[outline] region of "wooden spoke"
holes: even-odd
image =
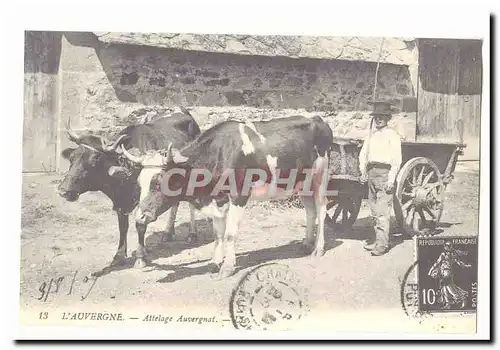
[[[362,198],[360,197],[338,197],[334,203],[327,206],[330,209],[336,206],[333,214],[331,217],[327,214],[330,224],[341,224],[347,228],[348,227],[353,225],[358,215],[361,204]]]
[[[443,203],[443,192],[445,188],[442,180],[440,171],[436,164],[430,159],[425,157],[415,157],[407,161],[400,169],[397,176],[397,183],[395,195],[397,199],[394,206],[396,218],[400,227],[410,235],[418,235],[423,233],[422,229],[426,227],[430,224],[438,224],[443,210],[443,205],[432,206],[433,202]],[[418,193],[419,197],[419,207],[415,207],[415,197]],[[422,193],[414,191],[425,185],[425,189]],[[424,203],[429,199],[429,203]]]
[[[412,206],[409,211],[408,214],[408,216],[406,218],[406,222],[408,226],[410,226],[413,220],[414,215],[415,211],[415,207]]]
[[[335,200],[330,201],[327,205],[327,210],[329,210],[338,204],[338,201],[334,199]]]
[[[411,200],[403,204],[401,208],[404,213],[413,203],[413,201]]]
[[[418,185],[422,184],[424,172],[425,172],[425,165],[423,165],[420,173],[419,173],[417,185],[418,183]]]
[[[435,220],[436,218],[436,216],[429,208],[425,207],[422,209],[431,216],[432,220]]]
[[[431,189],[430,193],[434,199],[435,198],[438,196],[437,187],[435,187]]]
[[[433,172],[435,171],[431,171],[431,172],[427,174],[423,181],[422,185],[425,186],[429,181],[435,173]]]
[[[442,184],[440,182],[436,182],[436,183],[429,184],[428,188],[434,189],[433,190],[433,191],[435,190],[437,194],[437,188],[441,186]]]
[[[340,202],[338,206],[337,206],[333,215],[332,218],[333,221],[336,222],[342,210],[342,205],[341,207]]]
[[[403,188],[406,191],[413,191],[414,186],[408,181],[410,180],[407,180],[404,185]]]
[[[345,222],[347,221],[349,212],[347,208],[343,208],[345,209],[342,212],[342,221]]]

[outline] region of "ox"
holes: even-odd
[[[111,266],[124,262],[127,256],[127,235],[129,224],[129,215],[139,203],[141,192],[137,180],[140,169],[126,160],[119,145],[128,149],[136,148],[142,151],[166,148],[171,142],[180,148],[197,137],[200,132],[199,126],[187,110],[182,108],[183,113],[175,113],[171,116],[158,119],[150,124],[139,124],[129,126],[122,130],[115,141],[111,142],[102,137],[90,134],[80,135],[72,131],[68,121],[67,130],[69,139],[79,146],[75,148],[68,148],[62,151],[62,156],[70,161],[69,170],[58,188],[60,195],[70,202],[76,201],[80,195],[88,191],[101,191],[110,198],[113,204],[113,210],[117,213],[120,237],[117,252],[113,259]],[[178,208],[178,203],[173,203],[170,211],[170,215],[166,229],[162,237],[162,241],[171,240],[174,234],[175,220]],[[191,205],[191,224],[189,238],[196,239],[196,233],[193,207]],[[143,266],[142,249],[137,249],[135,267],[139,268]],[[144,247],[144,236],[139,236],[139,247]]]
[[[145,166],[138,177],[141,190],[150,192],[140,203],[136,212],[136,226],[144,234],[147,226],[178,201],[187,201],[212,218],[216,237],[212,262],[218,268],[219,278],[226,278],[235,272],[235,239],[245,206],[249,200],[271,200],[287,198],[295,193],[299,195],[306,211],[306,236],[303,242],[313,256],[322,256],[324,252],[324,232],[327,196],[321,194],[320,188],[327,189],[328,152],[333,140],[332,129],[319,117],[307,118],[299,116],[264,121],[254,122],[225,121],[205,131],[192,143],[179,150],[171,145],[165,151],[152,155],[133,156],[123,148],[124,155],[130,160]],[[318,219],[318,231],[315,242],[314,229]]]

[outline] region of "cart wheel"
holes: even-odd
[[[401,228],[410,236],[425,236],[435,234],[435,228],[438,224],[443,211],[443,205],[445,185],[443,183],[439,170],[433,161],[424,157],[418,157],[410,160],[402,167],[397,176],[397,185],[395,194],[394,207],[397,220]]]
[[[326,220],[331,226],[340,225],[345,229],[349,229],[352,227],[356,220],[360,210],[362,199],[360,196],[347,196],[343,195],[334,199],[327,204],[327,209]],[[329,216],[328,211],[335,207],[335,209],[331,217]]]

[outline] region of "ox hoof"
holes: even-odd
[[[113,259],[110,264],[111,267],[120,266],[125,264],[127,259],[127,256],[123,254],[116,254],[113,258]]]
[[[142,258],[137,258],[139,259],[136,259],[134,266],[134,268],[139,269],[145,268],[147,266],[146,261],[146,260]]]
[[[302,242],[303,246],[309,251],[313,251],[312,250],[314,246],[314,243],[309,241],[306,239],[305,238]]]
[[[170,232],[165,232],[167,233],[163,233],[161,237],[161,243],[163,243],[172,242],[174,239],[174,233]]]
[[[320,257],[324,256],[325,253],[324,248],[316,248],[312,251],[311,256],[312,257]]]
[[[221,263],[217,263],[212,261],[212,262],[208,264],[208,268],[210,275],[211,278],[215,280],[217,280],[221,277],[219,277],[219,273],[221,268],[222,262]]]
[[[209,272],[213,274],[218,275],[219,272],[221,267],[222,263],[217,263],[212,261],[208,264],[208,268]],[[212,277],[214,277],[213,275]]]
[[[224,279],[229,277],[233,275],[235,271],[235,268],[233,267],[225,267],[223,266],[220,270],[218,275],[218,279]]]

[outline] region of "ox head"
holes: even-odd
[[[122,135],[114,141],[110,141],[102,137],[90,134],[80,135],[70,129],[69,121],[67,127],[68,138],[79,146],[75,148],[68,148],[62,151],[62,156],[70,161],[70,166],[66,175],[58,188],[59,194],[69,201],[76,201],[80,195],[88,191],[96,191],[102,189],[103,182],[118,168],[120,155],[118,147],[127,136]]]
[[[139,156],[135,156],[131,154],[122,146],[123,155],[129,160],[142,168],[138,180],[141,190],[140,204],[136,212],[136,223],[144,225],[154,221],[163,213],[182,199],[184,189],[187,181],[186,176],[188,158],[184,156],[170,144],[167,150],[150,154],[146,154]]]

